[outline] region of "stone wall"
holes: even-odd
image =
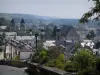
[[[76,75],[76,73],[71,73],[61,70],[54,68],[49,67],[42,65],[40,65],[36,63],[28,63],[28,71],[35,75]]]
[[[8,60],[0,60],[0,65],[6,65],[15,67],[19,67],[19,68],[23,67],[27,67],[27,63],[22,61],[18,61]]]

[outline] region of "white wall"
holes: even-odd
[[[33,52],[20,52],[20,59],[27,59],[31,56],[29,55],[34,53]]]
[[[2,52],[0,52],[0,59],[3,59],[4,57],[4,53]]]

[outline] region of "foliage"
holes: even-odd
[[[48,55],[50,58],[51,59],[56,59],[62,52],[63,54],[64,49],[61,47],[50,47],[48,50]]]
[[[79,71],[77,75],[91,75],[91,71],[89,69],[85,69],[81,71]],[[93,75],[94,75],[94,74],[93,73]]]
[[[0,26],[5,25],[9,25],[9,21],[5,18],[1,17],[0,20]]]
[[[53,59],[47,62],[49,63],[45,64],[50,67],[56,67],[60,69],[63,69],[63,71],[65,66],[66,60],[65,62],[64,54],[60,54],[56,59]]]
[[[64,70],[68,72],[77,72],[77,69],[76,64],[71,61],[67,61],[65,66]]]
[[[100,47],[100,41],[99,41],[95,44],[94,48],[96,49],[99,49]]]
[[[100,58],[96,58],[96,69],[100,74]]]
[[[89,30],[88,36],[87,34],[86,38],[91,39],[93,39],[95,36],[95,34],[93,30],[91,30],[90,32]]]
[[[56,60],[52,60],[48,61],[45,65],[51,67],[55,67],[55,63],[54,65],[55,61]]]
[[[29,29],[27,31],[26,29],[26,34],[30,36],[34,35],[35,34],[35,30]]]
[[[33,57],[33,61],[41,64],[45,64],[46,66],[58,68],[64,70],[68,72],[77,72],[78,75],[92,75],[90,74],[95,75],[100,75],[100,66],[99,68],[100,64],[100,58],[95,57],[92,52],[88,49],[84,48],[80,48],[80,51],[78,50],[77,51],[72,58],[72,60],[65,60],[65,57],[63,53],[62,52],[63,49],[61,49],[58,47],[53,47],[55,48],[50,48],[48,51],[43,49],[37,52]],[[77,47],[80,47],[76,45],[76,49]]]
[[[80,20],[80,23],[83,23],[88,22],[91,17],[94,17],[93,19],[97,21],[98,19],[99,21],[100,13],[100,0],[92,0],[94,3],[94,7],[91,8],[91,10],[84,14]],[[89,0],[89,1],[90,1],[91,0]],[[94,15],[95,15],[96,16],[94,16]]]
[[[74,57],[74,61],[76,64],[79,70],[85,69],[89,67],[93,67],[95,62],[94,56],[93,56],[92,52],[88,51],[90,50],[84,49],[86,50],[83,49],[81,50],[80,51],[75,53]]]
[[[32,61],[35,62],[42,64],[47,62],[49,59],[48,55],[47,57],[47,52],[44,48],[43,50],[41,50],[37,52],[36,53],[32,58]]]
[[[16,57],[12,58],[12,60],[20,60],[20,57],[18,56],[14,56]]]
[[[81,45],[79,43],[75,43],[74,48],[75,48],[75,52],[77,52],[80,47],[81,49]]]
[[[1,34],[0,35],[0,45],[3,45],[4,43],[5,33]]]

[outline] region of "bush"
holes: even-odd
[[[56,59],[54,64],[56,65],[54,66],[60,69],[64,69],[65,64],[63,63],[65,62],[62,62],[58,59]]]
[[[93,72],[89,69],[83,69],[83,70],[78,72],[77,75],[98,75],[93,73],[91,73]]]
[[[64,54],[60,54],[57,58],[49,61],[46,65],[50,67],[56,67],[60,69],[63,69],[64,71],[65,64],[66,62],[64,58]]]
[[[86,50],[83,49],[81,50],[75,54],[73,58],[74,60],[72,61],[76,62],[76,64],[79,70],[88,68],[89,67],[93,67],[95,62],[94,63],[95,59],[93,55],[91,51],[90,53],[90,51],[85,49]]]
[[[12,60],[20,60],[20,57],[18,56],[14,56],[16,57],[12,58]]]
[[[43,50],[37,52],[32,58],[32,62],[34,62],[42,64],[46,63],[49,59],[48,54],[47,56],[47,51],[43,49]]]
[[[96,69],[100,74],[100,58],[96,58]]]
[[[78,71],[75,65],[77,65],[75,63],[71,62],[67,62],[65,66],[64,70],[68,72],[77,72]]]
[[[55,60],[51,60],[49,61],[44,65],[51,67],[55,67],[55,63],[54,65]]]

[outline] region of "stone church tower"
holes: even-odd
[[[23,18],[22,19],[20,22],[20,29],[21,31],[25,31],[25,22]]]
[[[13,18],[10,23],[10,27],[9,25],[10,29],[10,32],[14,32],[15,30],[15,22]]]
[[[21,19],[20,23],[20,27],[18,33],[19,36],[23,36],[26,35],[25,32],[25,23],[24,19]]]

